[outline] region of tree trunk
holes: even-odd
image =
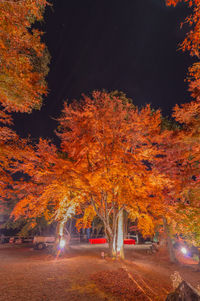
[[[118,220],[117,233],[117,244],[116,246],[117,256],[121,258],[122,259],[124,259],[124,243],[123,245],[124,239],[124,225],[123,221],[124,221],[123,217],[124,213],[123,210],[121,210],[118,216]]]
[[[115,257],[116,254],[115,254],[113,246],[114,242],[114,241],[113,237],[110,237],[108,242],[109,244],[109,256],[111,257]]]
[[[60,246],[60,242],[63,241],[65,241],[64,232],[64,227],[66,223],[67,222],[61,221],[60,220],[57,224],[56,231],[56,237],[54,245],[52,249],[52,253],[56,256],[60,256],[60,254],[65,252],[66,247],[65,245],[61,246],[63,245]]]
[[[109,253],[111,257],[116,257],[118,254],[120,258],[124,258],[123,238],[124,232],[124,222],[123,217],[124,211],[122,207],[120,210],[116,210],[113,203],[112,214],[112,222],[110,226],[111,217],[109,212],[110,212],[107,207],[107,196],[103,198],[102,202],[104,201],[105,205],[105,209],[103,215],[97,207],[91,195],[91,202],[98,217],[103,221],[104,227],[108,241],[109,245]]]
[[[112,235],[108,229],[106,231],[109,245],[109,253],[111,257],[118,257],[122,259],[124,259],[124,247],[123,243],[124,237],[123,238],[124,234],[123,213],[123,209],[119,214],[117,220],[117,226],[113,228]],[[105,228],[106,230],[106,225],[105,224]]]
[[[124,209],[123,213],[124,211],[124,238],[127,238],[128,234],[128,215],[126,211]]]
[[[110,257],[114,257],[113,246],[113,233],[110,233],[107,228],[105,224],[105,230],[108,243],[109,249],[109,255]]]
[[[71,236],[72,233],[72,219],[71,217],[69,227],[69,232]]]
[[[167,241],[167,246],[170,260],[172,263],[176,263],[177,261],[174,250],[172,242],[169,231],[169,226],[168,226],[166,217],[163,217],[163,225],[164,231],[166,235]]]

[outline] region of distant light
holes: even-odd
[[[64,239],[61,239],[59,244],[61,249],[62,248],[65,246],[66,242]]]
[[[182,246],[181,251],[184,255],[187,254],[187,250],[184,246],[183,248]]]

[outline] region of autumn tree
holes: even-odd
[[[187,17],[185,21],[191,28],[186,37],[181,45],[181,49],[184,51],[189,51],[190,55],[195,57],[199,60],[189,68],[189,89],[192,93],[192,96],[196,99],[188,103],[175,106],[173,116],[177,122],[182,125],[182,129],[178,134],[176,138],[176,144],[180,150],[176,158],[177,162],[179,162],[180,172],[180,178],[182,185],[182,189],[180,192],[179,197],[181,201],[179,211],[183,215],[179,222],[179,230],[186,234],[193,243],[199,245],[200,227],[199,228],[200,208],[199,193],[200,189],[199,182],[199,168],[200,160],[199,155],[200,151],[199,147],[200,137],[199,133],[200,123],[200,62],[199,64],[200,50],[200,0],[183,0],[191,9],[192,13]],[[176,5],[182,0],[167,0],[168,5]]]
[[[165,120],[163,125],[161,126],[165,128],[164,140],[163,138],[158,145],[160,152],[157,159],[153,163],[155,169],[162,174],[166,176],[169,180],[169,185],[163,187],[160,196],[162,200],[160,203],[159,211],[156,217],[158,220],[158,226],[160,226],[163,231],[160,231],[159,246],[160,250],[168,251],[169,257],[171,262],[176,262],[176,258],[174,250],[172,243],[172,239],[174,235],[178,233],[176,227],[181,219],[181,214],[178,214],[178,208],[182,200],[180,202],[180,196],[182,192],[183,185],[182,180],[182,170],[179,158],[182,151],[178,138],[180,130],[176,125],[170,123]]]
[[[0,110],[0,121],[2,125],[0,128],[0,211],[3,211],[7,204],[6,200],[12,198],[12,193],[9,187],[11,188],[13,183],[14,183],[12,173],[15,160],[20,160],[20,152],[24,149],[25,145],[25,141],[19,138],[19,136],[11,129],[9,127],[12,123],[11,117],[4,112]]]
[[[199,182],[198,178],[199,172],[199,136],[198,131],[193,122],[183,108],[176,107],[173,115],[179,123],[179,126],[167,132],[169,135],[167,140],[160,143],[159,147],[164,155],[159,158],[156,162],[156,168],[163,174],[170,178],[172,184],[164,188],[163,193],[163,204],[165,204],[162,211],[164,231],[167,239],[167,246],[169,250],[171,261],[176,261],[176,259],[171,242],[171,238],[177,234],[183,236],[188,243],[198,246],[200,230],[199,226],[200,214],[199,191]]]
[[[160,138],[160,127],[161,117],[159,111],[153,112],[149,105],[140,110],[125,99],[122,95],[110,94],[103,92],[94,92],[91,97],[84,96],[82,102],[65,105],[62,115],[59,119],[58,135],[61,139],[61,151],[57,150],[55,146],[47,141],[40,140],[39,145],[26,147],[20,161],[16,163],[15,169],[29,176],[28,180],[16,183],[14,188],[19,190],[20,199],[13,211],[13,217],[18,218],[23,217],[33,221],[33,227],[37,218],[44,216],[49,222],[58,221],[60,234],[64,225],[69,217],[75,214],[83,214],[77,224],[77,228],[90,226],[95,216],[99,217],[103,223],[109,242],[111,255],[116,255],[118,251],[123,258],[123,211],[126,210],[131,218],[139,220],[139,227],[145,236],[154,233],[154,221],[152,217],[152,212],[157,216],[160,208],[162,185],[168,185],[168,179],[160,173],[149,166],[158,154],[157,144]]]
[[[199,111],[200,107],[198,101],[194,102],[194,101],[188,104],[185,104],[179,107],[175,106],[173,115],[176,119],[176,120],[182,124],[182,129],[179,134],[176,138],[180,151],[177,157],[180,167],[181,190],[179,194],[179,198],[183,201],[180,202],[179,211],[182,217],[179,222],[179,231],[182,231],[188,238],[188,240],[194,244],[199,245],[200,239],[200,228],[199,224],[200,216],[200,200],[199,196],[200,188],[200,142],[200,134],[199,130],[200,126],[200,116]]]
[[[22,174],[22,180],[15,181],[10,189],[15,192],[19,200],[12,211],[12,216],[16,221],[20,219],[25,219],[30,230],[37,228],[38,221],[45,220],[49,225],[53,222],[57,222],[57,237],[63,236],[63,232],[66,222],[75,214],[77,205],[79,202],[80,193],[77,187],[81,187],[82,179],[72,162],[70,161],[65,153],[60,153],[56,147],[49,141],[40,139],[38,144],[29,143],[20,154],[20,160],[16,161],[13,171]]]
[[[47,92],[47,88],[45,80],[45,76],[48,71],[49,56],[46,47],[41,40],[41,32],[33,27],[34,22],[42,20],[45,7],[48,3],[44,0],[24,0],[16,1],[2,0],[0,3],[0,91],[0,185],[0,207],[3,208],[7,199],[12,197],[12,193],[9,189],[13,183],[12,168],[15,161],[20,160],[20,152],[24,149],[26,142],[21,139],[10,127],[13,123],[11,115],[12,112],[25,112],[29,113],[34,109],[39,109],[42,102],[42,96]]]
[[[144,234],[152,234],[154,225],[149,213],[148,208],[154,203],[154,211],[159,208],[161,187],[169,182],[163,175],[148,167],[155,158],[158,153],[157,143],[160,138],[160,130],[161,116],[159,111],[153,112],[149,105],[140,110],[132,104],[117,96],[103,92],[93,92],[92,97],[84,96],[81,102],[75,102],[69,105],[66,102],[62,115],[59,120],[60,125],[58,134],[61,139],[61,147],[63,152],[66,152],[80,174],[84,176],[85,182],[80,189],[81,193],[79,210],[84,213],[83,217],[79,222],[79,226],[89,227],[96,214],[102,221],[109,241],[110,251],[113,256],[120,252],[123,258],[123,235],[122,224],[123,210],[126,209],[134,219],[137,218],[143,221],[139,223]],[[122,233],[120,239],[118,233]]]
[[[47,50],[45,44],[41,42],[41,33],[39,30],[32,28],[33,22],[42,20],[44,8],[48,3],[44,0],[22,0],[20,1],[0,1],[0,86],[0,102],[5,109],[9,111],[30,112],[35,108],[40,108],[42,101],[42,97],[47,91],[45,77],[48,71],[48,64],[49,62]]]
[[[189,27],[189,31],[186,36],[184,40],[180,45],[180,49],[183,51],[189,51],[190,55],[196,58],[197,58],[197,62],[194,63],[189,69],[188,79],[189,83],[189,89],[191,92],[192,96],[198,100],[200,100],[200,64],[199,60],[200,56],[200,33],[199,35],[200,29],[200,1],[198,0],[166,0],[167,5],[171,5],[175,6],[180,3],[182,2],[188,5],[188,6],[191,10],[191,14],[187,17],[182,25],[187,24]]]

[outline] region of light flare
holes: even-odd
[[[184,247],[183,248],[182,246],[181,251],[185,256],[187,253],[187,249]]]
[[[65,246],[66,242],[64,239],[61,239],[59,245],[61,249]]]

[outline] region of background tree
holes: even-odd
[[[42,21],[44,9],[48,3],[44,0],[28,0],[14,1],[4,0],[0,2],[0,184],[0,193],[1,197],[0,202],[0,207],[3,208],[3,202],[5,206],[5,200],[11,197],[8,193],[10,192],[9,188],[13,182],[12,171],[9,171],[15,161],[19,160],[21,152],[25,146],[25,140],[23,141],[18,137],[14,131],[9,128],[12,124],[11,112],[26,112],[30,113],[33,109],[39,109],[42,102],[42,97],[47,91],[45,77],[48,71],[49,55],[45,45],[41,40],[41,32],[33,28],[34,21]]]
[[[188,78],[189,84],[189,89],[191,92],[193,97],[197,99],[198,100],[200,100],[200,64],[199,60],[200,56],[200,34],[199,36],[200,28],[200,1],[198,0],[166,0],[167,5],[171,5],[175,6],[179,3],[184,2],[191,8],[191,14],[186,18],[184,23],[186,23],[190,28],[190,29],[186,36],[184,40],[180,45],[181,50],[184,51],[189,51],[190,55],[196,57],[198,61],[194,63],[189,69],[189,74]]]
[[[44,9],[47,4],[46,0],[23,0],[21,1],[1,1],[0,4],[0,83],[0,101],[3,107],[10,111],[31,112],[33,108],[40,108],[42,101],[42,97],[47,91],[45,77],[48,71],[49,56],[45,44],[41,42],[41,33],[38,29],[33,29],[32,25],[36,21],[41,21],[43,17],[43,13]]]
[[[193,244],[199,245],[200,241],[200,227],[199,223],[200,217],[200,200],[199,196],[200,188],[200,181],[199,183],[200,175],[200,134],[199,130],[200,126],[199,102],[193,103],[186,104],[180,107],[176,106],[173,115],[176,119],[176,120],[182,124],[182,129],[179,133],[179,135],[177,138],[180,150],[177,159],[179,161],[180,167],[181,186],[182,186],[181,192],[179,196],[182,201],[180,204],[179,211],[182,214],[182,218],[179,223],[179,230],[186,234],[186,238]],[[196,111],[194,115],[194,107],[196,107]]]
[[[200,206],[199,193],[200,189],[199,184],[199,155],[200,151],[199,147],[200,137],[199,133],[200,123],[200,65],[199,61],[200,53],[200,0],[183,0],[191,9],[192,13],[187,17],[185,21],[191,28],[180,47],[183,51],[188,50],[191,56],[194,56],[199,60],[189,68],[189,88],[195,100],[180,106],[175,106],[173,116],[177,122],[178,122],[183,126],[177,137],[177,145],[180,150],[177,156],[177,162],[179,162],[180,170],[180,177],[182,185],[182,190],[179,196],[182,201],[180,205],[179,211],[183,218],[179,222],[179,230],[185,233],[191,242],[198,245],[199,243],[199,237],[200,229],[199,225],[200,213]],[[176,5],[182,0],[167,0],[168,5]]]
[[[62,154],[57,150],[56,146],[45,140],[40,139],[39,143],[34,146],[27,144],[23,151],[19,160],[15,162],[14,171],[23,175],[22,180],[15,181],[12,187],[19,199],[13,210],[12,215],[15,220],[24,219],[28,222],[30,229],[37,228],[38,221],[45,219],[48,224],[54,222],[58,223],[57,231],[59,235],[63,236],[63,230],[66,223],[75,213],[76,205],[79,199],[79,191],[75,190],[82,185],[77,183],[81,180],[81,176],[79,177],[78,173],[71,162],[64,153]]]

